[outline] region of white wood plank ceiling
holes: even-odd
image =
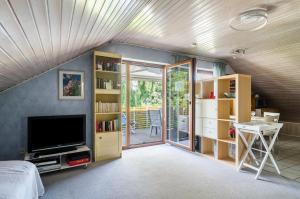
[[[291,120],[300,120],[300,55],[300,0],[294,0],[157,0],[21,0],[0,0],[0,91],[7,88],[81,54],[90,49],[111,40],[115,41],[174,51],[220,58],[227,60],[237,72],[253,75],[254,88],[269,98],[275,107],[280,108],[285,115],[289,115]],[[268,23],[263,29],[252,32],[243,32],[235,31],[229,28],[229,20],[233,17],[246,10],[255,7],[262,7],[267,9],[269,14]],[[246,48],[246,55],[233,60],[231,54],[232,50],[237,48]],[[190,46],[193,42],[197,42],[197,47]]]
[[[94,47],[110,40],[131,22],[136,15],[143,9],[147,2],[142,0],[0,0],[0,91],[43,72],[80,54]]]

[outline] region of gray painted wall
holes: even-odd
[[[173,64],[175,60],[175,54],[170,52],[158,50],[136,46],[124,44],[116,43],[106,43],[108,44],[102,46],[97,49],[103,51],[104,51],[117,53],[122,55],[122,57],[136,59],[144,60],[149,61]]]
[[[90,52],[73,61],[65,64],[40,76],[7,91],[0,93],[0,160],[18,159],[22,159],[24,155],[23,154],[27,147],[27,117],[30,116],[58,115],[79,114],[86,114],[87,122],[87,144],[91,147],[91,121],[91,108],[91,74],[92,56]],[[68,70],[85,71],[85,100],[58,100],[58,70]]]
[[[87,128],[86,132],[87,141],[87,145],[91,147],[92,145],[92,108],[91,104],[92,92],[92,52],[88,52],[74,60],[24,83],[1,93],[0,94],[0,160],[23,159],[24,153],[27,147],[27,117],[30,116],[57,115],[80,114],[87,114]],[[166,63],[170,64],[174,63],[175,57],[173,53],[157,50],[123,44],[111,43],[98,48],[98,50],[122,54],[123,57],[151,61]],[[85,100],[58,100],[58,70],[68,70],[85,71]],[[203,65],[210,65],[207,61]]]

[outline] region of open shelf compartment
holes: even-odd
[[[226,120],[230,121],[234,120],[236,113],[236,101],[234,100],[218,100],[218,119],[227,121]]]
[[[224,142],[220,140],[218,140],[218,160],[221,160],[232,165],[235,165],[236,163],[235,159],[236,149],[236,145],[231,143]]]
[[[215,158],[217,154],[217,149],[216,144],[217,144],[215,139],[208,138],[206,137],[202,137],[201,139],[202,143],[201,146],[201,150],[202,154],[203,154],[212,158]]]
[[[227,100],[231,99],[235,99],[237,93],[236,92],[236,79],[234,75],[233,77],[229,78],[222,79],[218,79],[218,91],[217,96],[218,94],[218,99],[227,99]],[[230,94],[230,96],[226,96],[225,93]]]
[[[212,93],[215,97],[214,89],[214,85],[217,80],[213,79],[208,79],[210,80],[200,80],[196,82],[196,86],[195,90],[196,90],[195,96],[198,98],[203,99],[212,99],[214,98],[211,98]]]

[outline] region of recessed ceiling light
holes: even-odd
[[[261,8],[258,8],[249,10],[246,11],[241,13],[236,17],[230,20],[230,27],[235,30],[240,31],[254,31],[258,30],[262,28],[267,24],[268,20],[268,14],[266,9]]]

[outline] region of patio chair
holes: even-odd
[[[136,122],[132,121],[130,123],[130,132],[133,134],[137,133],[135,131],[136,126]],[[122,112],[121,116],[122,118],[122,126],[125,125],[126,127],[126,122],[127,120],[126,115]],[[126,130],[125,131],[126,133]]]
[[[148,113],[150,121],[150,137],[152,134],[153,128],[155,128],[156,136],[158,133],[158,129],[159,129],[161,133],[162,131],[162,126],[161,115],[161,111],[159,110],[148,110]]]

